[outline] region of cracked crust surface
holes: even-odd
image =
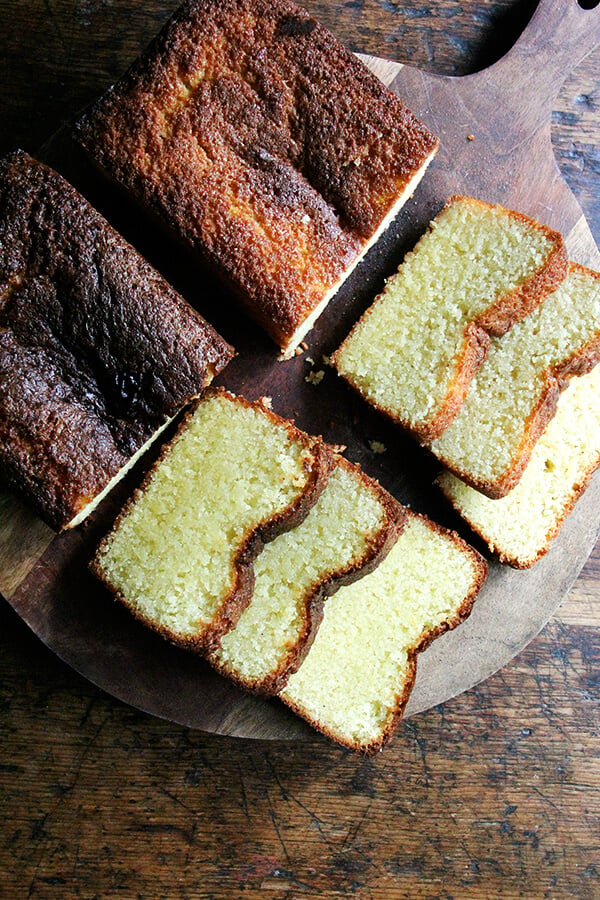
[[[131,70],[92,107],[76,125],[76,137],[99,164],[227,282],[245,306],[286,353],[302,340],[298,330],[314,316],[416,182],[439,143],[423,124],[317,21],[289,0],[191,0],[179,10]]]
[[[132,458],[179,409],[199,394],[233,356],[233,350],[60,175],[19,151],[0,160],[0,467],[4,480],[34,506],[50,525],[59,531],[80,516]]]

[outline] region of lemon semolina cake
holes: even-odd
[[[543,303],[502,337],[493,340],[486,359],[477,373],[463,404],[453,421],[441,436],[430,444],[430,448],[445,466],[469,484],[490,497],[496,498],[506,495],[520,478],[538,438],[554,412],[559,395],[571,376],[587,372],[600,357],[600,274],[579,265],[571,264],[567,278]]]
[[[130,246],[76,190],[57,173],[19,150],[0,159],[0,478],[57,531],[79,524],[179,411],[197,397],[233,357],[233,350],[199,314]]]
[[[566,273],[567,263],[562,237],[555,231],[517,212],[466,197],[451,198],[366,312],[334,355],[334,363],[340,375],[369,402],[419,439],[427,442],[439,436],[450,423],[462,403],[472,377],[483,360],[492,335],[501,335],[542,301],[545,295],[560,284]]]
[[[459,537],[409,510],[405,528],[381,565],[355,584],[342,588],[326,602],[321,626],[303,663],[279,695],[284,702],[316,728],[351,749],[372,752],[378,750],[390,737],[405,708],[416,674],[416,657],[438,634],[456,626],[467,617],[487,572],[486,562]]]
[[[325,485],[331,463],[323,442],[304,433],[259,402],[252,403],[222,390],[210,390],[186,417],[181,428],[101,544],[91,568],[136,617],[173,642],[194,650],[215,646],[220,635],[234,625],[251,595],[253,576],[252,562],[265,542],[301,522]]]
[[[218,274],[287,356],[291,355],[347,275],[415,189],[438,146],[438,139],[349,50],[304,10],[288,0],[190,0],[181,7],[134,66],[76,124],[76,137],[97,163],[169,229],[172,234]]]
[[[351,583],[373,569],[387,553],[403,527],[405,519],[404,509],[375,481],[369,478],[356,466],[337,455],[326,487],[302,524],[282,535],[266,546],[255,562],[255,584],[251,600],[235,627],[222,637],[218,648],[208,654],[208,659],[215,668],[245,688],[258,693],[271,694],[281,689],[292,671],[298,668],[320,624],[324,599],[344,584]]]
[[[503,498],[491,499],[463,482],[450,472],[444,471],[437,480],[442,491],[475,532],[479,534],[501,561],[517,568],[529,568],[549,550],[565,519],[584,490],[592,474],[600,464],[600,366],[596,365],[590,373],[574,378],[559,399],[556,414],[550,421],[534,448],[530,459],[518,484]]]

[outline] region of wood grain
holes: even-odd
[[[543,0],[510,53],[480,73],[456,77],[436,75],[371,56],[362,58],[442,138],[439,152],[417,192],[385,236],[348,281],[308,336],[310,358],[319,360],[336,348],[385,278],[452,194],[466,194],[515,208],[563,232],[573,260],[600,267],[600,255],[578,203],[557,168],[550,142],[551,105],[566,75],[600,40],[600,14],[580,9],[574,0]],[[47,532],[39,533],[42,557],[32,542],[33,528],[25,528],[33,558],[24,560],[22,534],[15,527],[7,499],[0,509],[0,537],[17,551],[20,570],[31,573],[17,585],[9,550],[5,552],[9,566],[0,576],[5,596],[38,636],[74,668],[117,697],[144,710],[208,731],[244,737],[295,737],[304,731],[282,707],[250,698],[213,675],[202,662],[151,638],[142,627],[121,614],[105,591],[99,592],[86,568],[94,548],[112,522],[117,507],[111,497],[85,527],[47,543]],[[177,280],[185,279],[183,292],[239,351],[219,382],[248,398],[270,395],[275,411],[294,418],[301,427],[347,447],[347,456],[381,481],[401,500],[472,537],[457,517],[453,518],[432,485],[436,469],[412,444],[389,428],[382,442],[388,449],[385,464],[369,447],[368,430],[382,425],[331,373],[318,391],[306,381],[307,361],[300,357],[282,364],[262,336],[227,313],[231,301],[218,290],[197,289],[197,270],[182,258],[177,260]],[[573,582],[594,545],[600,524],[600,480],[594,480],[547,556],[530,571],[516,572],[494,563],[468,623],[437,641],[422,657],[407,714],[419,713],[469,688],[502,667],[540,630]],[[87,162],[70,144],[67,132],[59,132],[42,155],[88,196],[111,221],[149,255],[163,274],[170,263],[170,247],[150,242],[136,208],[129,211],[120,194],[110,204],[104,181],[88,170]],[[90,598],[83,607],[79,597]]]
[[[0,608],[0,895],[10,898],[202,898],[344,896],[367,898],[597,898],[600,894],[599,842],[600,794],[598,590],[600,553],[597,549],[552,622],[510,666],[475,689],[406,723],[384,755],[364,761],[317,738],[293,745],[217,738],[142,715],[103,694],[50,654],[6,605]],[[0,147],[22,145],[33,152],[63,122],[119,75],[176,5],[158,0],[105,2],[0,0],[3,53],[0,57]],[[385,56],[445,74],[469,73],[498,59],[511,44],[536,3],[513,0],[427,2],[417,7],[373,0],[334,4],[326,0],[305,1],[353,50]],[[600,114],[599,54],[597,50],[568,77],[553,107],[552,140],[562,171],[581,203],[597,241],[600,237]]]
[[[108,698],[38,647],[19,621],[7,621],[5,613],[0,621],[12,636],[0,659],[0,697],[3,725],[0,759],[4,806],[0,883],[7,897],[76,898],[100,897],[147,898],[335,897],[396,898],[573,898],[595,900],[600,890],[599,854],[600,784],[597,668],[600,655],[600,631],[552,624],[516,661],[475,690],[403,724],[390,748],[376,758],[362,759],[318,739],[293,744],[232,740],[191,731],[145,716]]]

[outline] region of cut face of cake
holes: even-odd
[[[76,125],[76,137],[98,163],[231,287],[248,312],[263,326],[286,355],[291,355],[343,280],[412,193],[438,147],[438,141],[421,122],[321,25],[289,0],[191,0],[179,10],[133,68],[94,105]]]
[[[198,396],[234,354],[232,349],[62,177],[20,151],[0,160],[0,477],[36,509],[45,521],[57,530],[78,524],[147,445],[181,408]]]
[[[485,541],[500,560],[518,568],[530,567],[549,550],[552,540],[558,533],[566,517],[585,488],[591,475],[600,464],[600,366],[596,365],[590,373],[574,378],[559,399],[556,414],[550,421],[535,447],[519,482],[506,496],[499,499],[490,499],[447,471],[439,477],[438,482],[443,492],[469,524]]]
[[[251,595],[253,580],[253,562],[263,543],[303,520],[325,486],[331,464],[330,457],[320,439],[310,437],[260,403],[251,403],[222,391],[209,390],[186,420],[100,547],[92,569],[136,617],[173,642],[193,649],[210,649],[236,623]]]
[[[341,589],[325,603],[323,619],[315,639],[303,663],[279,695],[284,702],[316,728],[351,749],[372,752],[379,749],[389,738],[406,705],[416,675],[416,657],[438,634],[457,625],[467,617],[487,572],[486,564],[477,553],[454,534],[446,531],[425,518],[409,512],[407,524],[397,541],[379,567],[359,581]]]
[[[566,274],[567,262],[561,235],[521,214],[469,198],[459,197],[451,199],[369,309],[365,313],[333,357],[338,371],[365,399],[424,442],[442,434],[459,409],[475,372],[484,358],[491,335],[500,335],[539,304],[549,291],[557,287]]]
[[[208,659],[215,668],[245,688],[255,692],[268,694],[277,692],[301,662],[318,627],[324,599],[340,587],[361,577],[376,566],[387,553],[400,532],[405,520],[405,510],[379,485],[346,460],[336,455],[327,486],[302,524],[277,538],[265,547],[255,563],[255,584],[251,600],[235,628],[223,636],[219,647],[209,654]]]
[[[560,392],[571,377],[588,371],[600,357],[600,274],[581,266],[571,265],[566,279],[544,302],[502,337],[493,339],[486,359],[481,366],[457,415],[439,439],[431,443],[430,448],[444,465],[469,484],[491,497],[503,497],[517,483],[528,461],[536,441],[554,412]]]

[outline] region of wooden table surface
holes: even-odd
[[[201,898],[349,896],[364,898],[600,898],[600,551],[599,544],[568,597],[543,632],[509,666],[473,690],[402,724],[391,746],[375,758],[358,757],[319,737],[300,743],[257,742],[204,735],[136,712],[101,692],[62,664],[33,636],[4,601],[0,602],[0,898]],[[33,153],[54,131],[114,80],[151,38],[176,5],[168,0],[0,0],[0,122],[0,152],[19,145]],[[446,74],[464,75],[497,60],[511,44],[536,5],[528,0],[437,0],[411,5],[393,0],[306,0],[305,4],[351,48]],[[553,141],[558,161],[600,244],[600,52],[598,48],[568,77],[554,108]]]

